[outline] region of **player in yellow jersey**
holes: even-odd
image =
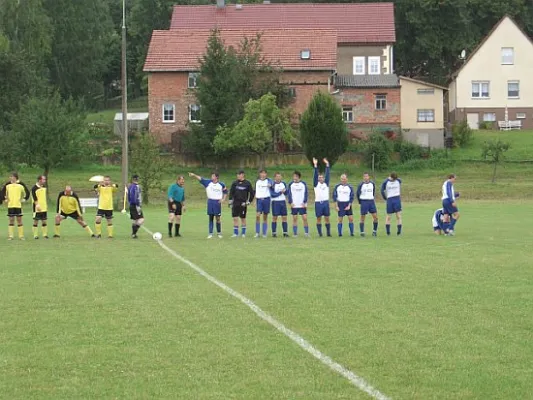
[[[29,193],[26,187],[20,181],[17,173],[13,172],[10,177],[10,181],[5,186],[3,190],[8,209],[8,217],[9,221],[8,234],[8,240],[13,240],[14,236],[14,231],[15,219],[18,227],[18,236],[20,240],[25,240],[24,235],[23,223],[22,218],[23,214],[22,209],[22,202],[28,198]]]
[[[34,239],[39,239],[38,230],[39,221],[41,221],[41,226],[43,238],[48,239],[47,214],[47,199],[46,176],[42,175],[37,177],[37,181],[35,185],[31,188],[31,194],[33,206],[33,233]]]
[[[91,237],[95,237],[90,227],[84,221],[78,196],[72,189],[72,187],[68,185],[65,190],[59,193],[57,201],[54,238],[60,238],[60,225],[62,221],[68,218],[74,219]]]
[[[113,194],[118,190],[118,185],[111,183],[111,179],[109,176],[105,176],[103,182],[94,186],[95,191],[98,195],[98,208],[95,223],[96,238],[101,238],[102,227],[101,226],[102,218],[106,219],[108,235],[109,239],[113,237]]]

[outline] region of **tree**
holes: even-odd
[[[340,107],[331,95],[320,91],[315,94],[308,107],[302,116],[300,126],[301,141],[307,158],[311,163],[314,156],[320,160],[327,158],[332,166],[336,163],[339,158],[347,149],[349,142],[347,129],[342,117],[342,111]],[[320,169],[324,169],[324,165],[320,164]]]
[[[268,153],[276,150],[280,144],[288,144],[297,143],[296,135],[290,124],[290,117],[287,111],[279,108],[276,103],[276,98],[273,94],[269,93],[264,95],[259,100],[249,100],[245,107],[243,119],[233,126],[228,126],[220,127],[214,140],[214,149],[219,154],[238,151],[250,151],[260,156],[260,167],[264,169],[266,156]]]
[[[490,157],[490,161],[493,165],[492,183],[495,183],[496,174],[497,166],[503,161],[504,157],[504,153],[508,151],[511,147],[509,143],[503,142],[499,139],[497,141],[491,140],[484,143],[481,156],[486,160]]]
[[[148,204],[149,202],[150,194],[153,190],[161,187],[161,178],[166,166],[165,160],[161,157],[159,146],[154,136],[148,133],[143,132],[132,141],[131,148],[131,171],[140,176],[139,180],[142,188],[143,203]]]
[[[78,104],[71,99],[64,101],[56,91],[51,96],[43,98],[31,98],[21,107],[19,112],[13,117],[11,137],[11,145],[18,160],[32,166],[37,166],[43,169],[43,174],[48,176],[51,169],[56,167],[78,163],[84,159],[87,143],[85,116]]]

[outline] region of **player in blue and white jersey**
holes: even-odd
[[[432,223],[435,235],[441,235],[444,231],[445,217],[444,210],[441,208],[435,211],[433,216],[432,219]]]
[[[298,234],[298,215],[301,215],[303,221],[305,236],[309,238],[309,232],[307,216],[307,211],[308,191],[306,183],[301,180],[301,172],[295,171],[293,174],[293,182],[289,183],[288,194],[288,201],[291,207],[291,213],[293,217],[293,234],[296,238]]]
[[[343,227],[343,220],[344,216],[348,216],[350,236],[354,236],[354,222],[352,205],[355,197],[353,187],[348,182],[347,174],[342,174],[340,178],[340,183],[335,186],[333,193],[333,199],[336,204],[336,209],[338,213],[338,233],[339,237],[342,237]]]
[[[323,161],[326,167],[324,173],[319,173],[318,166],[318,159],[313,158],[314,172],[314,179],[313,181],[315,197],[315,213],[317,220],[317,230],[320,237],[323,237],[322,228],[322,216],[325,220],[326,233],[328,237],[331,237],[330,210],[329,198],[330,166],[328,161],[325,157]]]
[[[277,171],[274,176],[274,181],[270,189],[272,213],[272,221],[271,228],[273,237],[277,237],[277,220],[281,215],[282,223],[283,237],[288,237],[288,227],[287,216],[288,214],[287,209],[286,196],[288,192],[288,186],[282,179],[282,175]]]
[[[377,210],[375,202],[375,183],[370,180],[369,174],[365,172],[363,175],[363,181],[359,184],[357,189],[356,196],[360,205],[360,235],[364,237],[365,235],[365,219],[367,214],[370,213],[373,218],[373,229],[372,236],[377,236],[378,222]]]
[[[268,214],[270,213],[271,205],[271,188],[273,183],[272,180],[267,177],[267,171],[263,169],[259,171],[259,178],[256,182],[255,188],[256,198],[256,232],[255,237],[257,238],[261,236],[261,215],[263,216],[262,227],[262,236],[266,238],[268,230]]]
[[[221,218],[222,204],[225,200],[227,196],[227,189],[224,183],[220,182],[218,173],[213,173],[210,180],[197,175],[189,171],[189,176],[198,180],[206,189],[207,201],[207,214],[209,217],[209,232],[208,239],[212,239],[213,235],[214,220],[216,219],[216,226],[218,237],[222,239],[221,224]]]
[[[386,231],[387,235],[390,235],[391,214],[395,214],[397,223],[397,236],[401,235],[402,229],[402,215],[401,192],[401,182],[396,172],[392,172],[388,178],[381,184],[381,193],[384,200],[386,200],[386,209],[387,214],[386,219]]]
[[[456,174],[450,174],[447,180],[443,183],[442,188],[442,205],[444,210],[445,216],[445,223],[444,230],[445,234],[454,235],[455,225],[460,216],[458,208],[457,209],[456,198],[459,197],[455,195],[454,184],[456,180]]]

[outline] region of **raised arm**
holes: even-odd
[[[314,174],[313,181],[313,185],[315,188],[318,184],[318,178],[319,174],[318,167],[318,160],[315,158],[313,158]]]
[[[202,177],[191,172],[188,173],[189,177],[191,177],[197,179],[199,181],[201,181]]]
[[[330,179],[330,165],[328,160],[326,159],[328,158],[324,158],[323,161],[326,167],[325,170],[325,182],[329,187]]]

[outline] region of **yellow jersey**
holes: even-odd
[[[37,184],[32,187],[31,191],[33,206],[33,212],[47,212],[47,188],[43,186]]]
[[[77,194],[73,192],[71,194],[67,194],[64,192],[60,192],[57,201],[57,207],[56,211],[59,215],[59,213],[63,213],[67,215],[77,212],[81,216],[82,212],[81,211],[81,206]]]
[[[8,208],[22,208],[22,199],[24,199],[26,194],[26,188],[19,183],[11,183],[6,186],[6,196]]]
[[[113,205],[113,193],[117,192],[118,187],[115,183],[110,186],[96,185],[95,190],[98,195],[98,209],[103,210],[113,210],[114,206]]]

